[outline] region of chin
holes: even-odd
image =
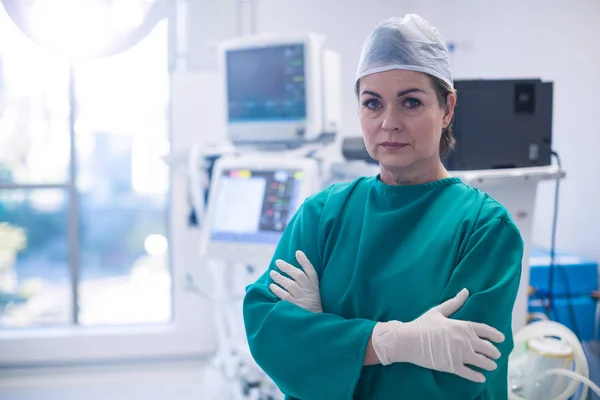
[[[381,154],[377,159],[382,166],[388,169],[399,169],[406,168],[410,166],[415,162],[414,158],[406,155],[386,155],[381,156]]]

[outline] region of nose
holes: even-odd
[[[402,124],[400,112],[394,107],[388,107],[383,117],[382,126],[382,130],[386,132],[396,132],[402,130]]]

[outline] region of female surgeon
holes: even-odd
[[[243,307],[246,332],[253,358],[289,399],[314,400],[356,399],[373,400],[406,399],[507,399],[507,360],[513,345],[511,319],[520,280],[524,241],[506,209],[490,196],[450,176],[441,161],[455,143],[450,129],[457,97],[454,91],[448,52],[441,34],[421,18],[413,14],[381,22],[367,38],[361,54],[355,85],[360,104],[359,116],[367,151],[381,165],[378,176],[359,178],[351,183],[335,184],[306,199],[283,233],[268,271],[247,289]]]

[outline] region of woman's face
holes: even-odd
[[[360,108],[359,115],[367,152],[389,172],[405,169],[428,168],[440,162],[439,147],[442,130],[450,124],[456,99],[454,94],[449,95],[447,110],[441,107],[429,76],[423,73],[403,70],[390,70],[369,75],[360,79],[359,94]]]

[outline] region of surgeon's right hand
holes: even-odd
[[[490,371],[495,370],[497,366],[494,360],[500,358],[500,352],[491,342],[501,343],[505,339],[503,334],[490,326],[480,323],[450,319],[449,317],[459,310],[465,303],[469,295],[467,290],[463,289],[457,296],[431,309],[416,320],[406,323],[395,321],[377,323],[372,334],[372,342],[374,351],[382,364],[387,365],[398,362],[411,363],[429,369],[455,374],[466,379],[476,382],[485,382],[484,375],[468,367],[473,366]]]

